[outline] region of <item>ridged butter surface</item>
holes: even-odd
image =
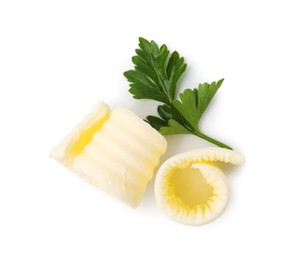
[[[78,130],[78,126],[75,128],[76,132],[75,138],[71,138],[72,133],[59,145],[53,151],[51,155],[92,184],[98,187],[110,195],[123,201],[133,207],[138,205],[149,181],[153,176],[155,168],[159,162],[160,157],[166,150],[166,140],[159,133],[130,110],[121,107],[114,109],[111,113],[105,106],[97,104],[97,109],[93,110],[95,121],[86,128],[81,122],[81,132],[92,134],[92,139],[84,136],[84,140],[88,141],[82,150],[75,148],[80,153],[70,158],[68,152],[74,154],[72,147],[76,141],[81,138]],[[92,126],[94,125],[102,125],[99,129]],[[105,120],[102,124],[98,124],[98,120]],[[89,131],[89,129],[96,129],[96,132]],[[59,157],[55,156],[59,150]],[[101,117],[95,116],[101,113]],[[90,114],[87,117],[92,118]]]

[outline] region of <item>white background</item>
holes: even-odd
[[[1,0],[0,5],[0,159],[0,259],[212,259],[298,259],[299,206],[298,135],[298,89],[299,47],[298,32],[299,17],[296,1],[130,1],[12,1]],[[166,43],[171,50],[177,50],[186,59],[188,69],[182,80],[181,88],[194,88],[200,82],[217,80],[224,77],[224,82],[201,123],[203,131],[229,144],[246,156],[246,164],[237,168],[228,168],[227,175],[232,191],[230,203],[224,214],[214,222],[201,227],[190,227],[176,223],[164,216],[155,204],[152,180],[139,208],[133,210],[86,183],[48,157],[49,152],[92,107],[98,100],[104,100],[112,106],[125,105],[143,117],[155,110],[156,103],[142,100],[133,100],[128,91],[128,84],[121,73],[133,67],[130,60],[140,36],[155,40],[159,44]],[[195,147],[206,147],[208,143],[192,137],[181,136],[168,138],[169,150],[166,156]]]

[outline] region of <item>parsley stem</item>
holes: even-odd
[[[230,150],[234,150],[231,147],[221,142],[206,135],[200,132],[195,132],[194,134],[199,137],[210,142],[211,143],[212,143],[220,147],[225,148]]]

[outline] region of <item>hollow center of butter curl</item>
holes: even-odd
[[[169,177],[169,186],[173,188],[168,190],[168,195],[173,196],[178,199],[189,208],[193,208],[199,206],[204,210],[207,203],[214,194],[214,187],[208,184],[206,179],[199,169],[189,167],[181,169],[176,167],[172,172]]]
[[[69,147],[66,153],[66,157],[70,159],[75,158],[73,157],[77,156],[82,153],[85,147],[92,141],[94,134],[101,130],[102,127],[109,117],[109,114],[106,114],[106,115],[97,121],[94,122],[89,128],[82,131],[75,142],[71,145]]]

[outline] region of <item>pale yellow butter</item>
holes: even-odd
[[[94,107],[93,111],[86,116],[63,140],[60,144],[53,149],[51,156],[92,184],[98,187],[110,195],[119,199],[135,208],[139,203],[148,183],[153,177],[155,167],[158,165],[161,156],[165,153],[167,145],[165,138],[133,112],[127,109],[119,107],[111,111],[105,103],[101,102]]]
[[[235,165],[241,165],[244,161],[244,157],[240,154],[231,150],[215,147],[207,147],[190,151],[175,155],[164,162],[158,170],[155,182],[155,195],[157,203],[161,210],[170,218],[183,224],[192,225],[202,225],[210,222],[220,216],[225,209],[229,199],[229,187],[225,175],[218,167],[217,162],[223,162]]]

